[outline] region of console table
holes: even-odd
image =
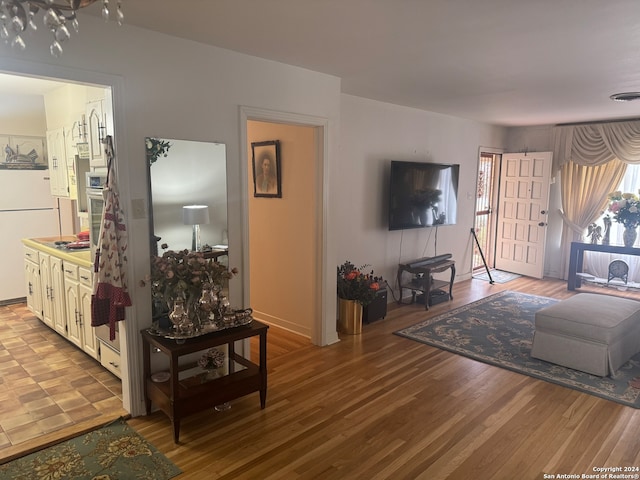
[[[412,290],[415,296],[415,291],[423,292],[425,300],[425,310],[429,310],[430,295],[431,291],[448,285],[449,289],[448,295],[449,299],[453,299],[452,294],[452,289],[455,277],[455,261],[451,260],[445,260],[439,262],[412,267],[411,264],[399,264],[397,274],[397,279],[400,291],[398,303],[402,302],[402,295],[403,289],[408,289]],[[431,280],[431,275],[434,273],[443,272],[449,269],[451,270],[451,274],[449,282],[435,279]],[[402,279],[404,271],[417,276],[408,283]]]
[[[188,339],[181,343],[163,336],[152,335],[147,329],[141,331],[143,342],[144,387],[146,414],[150,415],[152,402],[171,419],[174,432],[174,442],[178,443],[181,418],[255,392],[259,392],[261,408],[265,409],[267,388],[267,375],[266,354],[268,326],[254,319],[250,325],[231,328]],[[179,357],[227,344],[228,352],[225,368],[226,372],[218,378],[209,378],[195,361],[179,365]],[[259,363],[255,364],[235,352],[234,342],[248,338],[259,335]],[[169,357],[169,378],[164,382],[151,374],[151,346]]]
[[[581,280],[578,274],[582,272],[584,252],[590,251],[640,256],[640,248],[628,247],[617,245],[603,245],[578,242],[572,242],[570,251],[569,266],[567,284],[567,288],[572,291],[581,286]]]

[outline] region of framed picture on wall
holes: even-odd
[[[253,167],[254,197],[267,197],[282,198],[281,185],[281,165],[279,141],[274,139],[274,141],[252,142],[252,161]]]

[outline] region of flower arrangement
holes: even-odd
[[[362,305],[365,306],[372,302],[376,297],[376,293],[384,283],[382,276],[375,276],[373,272],[367,273],[361,273],[369,265],[363,265],[357,268],[351,262],[347,261],[337,268],[337,293],[339,298],[356,301]]]
[[[623,193],[620,191],[616,191],[608,194],[609,202],[608,210],[613,214],[613,219],[619,223],[623,224],[625,228],[636,228],[640,223],[640,200],[637,194],[631,193]]]
[[[225,357],[224,353],[214,348],[211,348],[202,355],[198,361],[198,366],[206,370],[213,370],[219,368],[221,368],[224,364]]]
[[[152,165],[160,156],[167,157],[171,144],[169,141],[159,139],[155,138],[146,138],[146,154],[147,160],[149,165]]]
[[[151,257],[151,275],[149,281],[154,299],[162,300],[169,308],[176,298],[184,298],[187,305],[191,305],[197,301],[203,289],[210,285],[221,285],[239,271],[235,268],[229,269],[225,266],[217,262],[205,258],[205,254],[201,252],[185,250],[179,251],[167,250],[160,256]],[[162,248],[166,249],[167,245],[163,243]]]

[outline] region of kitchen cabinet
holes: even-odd
[[[51,195],[58,197],[69,197],[69,189],[68,172],[66,159],[65,136],[65,128],[58,128],[47,131],[46,136],[47,142]]]
[[[89,150],[90,166],[95,168],[106,167],[106,159],[103,146],[102,141],[106,134],[106,124],[107,120],[105,112],[105,99],[98,99],[87,102],[86,111],[87,135]]]
[[[39,254],[40,276],[42,299],[42,321],[53,329],[64,332],[66,327],[63,275],[63,260],[41,252]]]
[[[65,301],[67,312],[67,328],[66,335],[68,339],[94,358],[98,359],[98,353],[97,344],[93,327],[91,327],[91,300],[92,292],[91,283],[92,281],[91,270],[66,262],[64,268]]]
[[[36,250],[26,246],[24,248],[24,255],[25,277],[27,297],[27,306],[30,311],[39,318],[42,318],[42,297],[39,267],[39,252]]]
[[[73,343],[120,378],[120,360],[119,353],[105,345],[100,345],[95,328],[91,326],[91,301],[93,290],[93,276],[89,251],[73,251],[61,250],[52,246],[55,240],[74,240],[74,237],[53,237],[45,239],[23,239],[25,278],[28,293],[27,302],[28,308],[49,327]]]

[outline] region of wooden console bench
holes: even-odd
[[[403,289],[411,289],[415,297],[416,290],[424,293],[425,303],[425,310],[429,309],[430,294],[434,290],[439,289],[448,285],[448,300],[453,299],[452,294],[452,288],[455,277],[455,261],[448,259],[432,263],[428,263],[417,266],[415,264],[421,261],[416,261],[406,264],[399,264],[397,274],[397,278],[400,291],[398,303],[402,302],[403,294],[402,296]],[[433,273],[443,272],[449,269],[451,270],[451,274],[449,282],[435,279],[431,281]],[[410,282],[403,280],[403,272],[408,272],[409,274],[416,275]]]

